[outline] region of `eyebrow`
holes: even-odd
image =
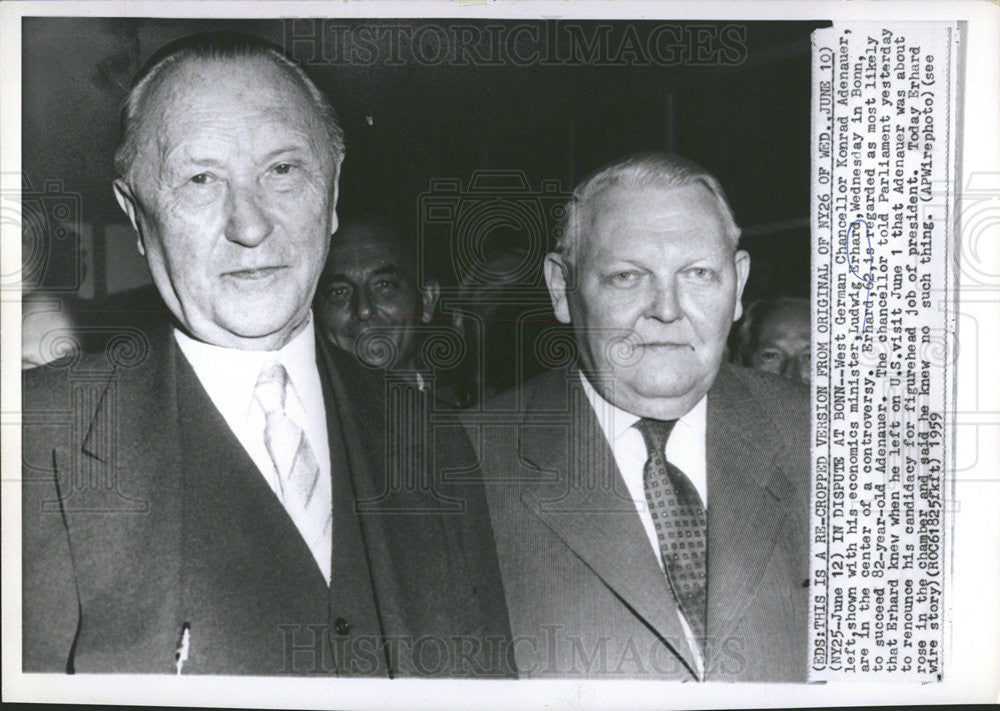
[[[202,167],[214,167],[223,165],[223,161],[210,158],[189,158],[186,162],[193,166]]]
[[[394,264],[389,264],[372,271],[372,276],[385,275],[394,275],[405,276],[404,271]]]
[[[393,264],[389,264],[378,268],[372,271],[370,276],[376,276],[389,275],[405,277],[405,273],[400,268]],[[342,282],[351,282],[350,278],[344,273],[337,272],[322,277],[326,283],[341,281]]]
[[[207,156],[192,155],[190,148],[182,158],[180,162],[198,166],[208,166],[212,167],[226,164],[225,160]],[[306,150],[300,146],[289,145],[278,148],[269,152],[261,158],[260,162],[265,163],[271,161],[276,157],[284,154],[295,153],[302,153]]]
[[[281,147],[271,151],[262,158],[262,162],[267,162],[278,156],[286,153],[303,152],[304,150],[303,146],[293,145],[290,145]]]

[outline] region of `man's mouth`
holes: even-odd
[[[223,273],[223,276],[242,281],[256,281],[266,279],[273,276],[287,267],[281,265],[276,266],[268,266],[234,270]]]
[[[689,349],[693,350],[693,347],[689,343],[668,341],[648,341],[636,344],[635,347],[647,350],[670,349],[677,349],[682,350]]]

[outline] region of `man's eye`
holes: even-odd
[[[346,286],[334,286],[328,288],[325,293],[326,297],[329,301],[342,301],[348,298],[350,294],[350,288]]]
[[[704,267],[695,267],[688,270],[689,275],[696,280],[701,281],[706,281],[714,278],[715,274],[714,270]]]
[[[781,356],[778,352],[774,351],[765,351],[760,354],[761,361],[766,362],[773,362],[778,360]]]
[[[396,291],[399,286],[397,282],[389,279],[382,279],[375,282],[374,287],[379,291],[383,293],[390,293]]]
[[[633,271],[623,271],[619,272],[616,272],[610,275],[607,281],[613,286],[618,287],[626,287],[634,285],[638,281],[639,277],[638,273]]]
[[[211,174],[207,173],[200,173],[193,176],[189,179],[190,182],[197,185],[203,185],[211,182],[212,178]]]
[[[294,164],[290,163],[282,163],[277,165],[273,168],[274,172],[279,175],[287,175],[291,173],[295,168]]]

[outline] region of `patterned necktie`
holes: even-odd
[[[265,414],[264,442],[276,470],[282,503],[314,556],[328,583],[330,579],[332,540],[332,499],[330,482],[322,477],[313,452],[303,430],[286,413],[285,406],[288,389],[288,376],[283,364],[275,362],[263,366],[253,394]]]
[[[666,459],[665,446],[676,421],[666,421],[643,418],[636,425],[643,437],[648,456],[644,469],[644,482],[647,501],[656,529],[662,558],[670,587],[701,649],[701,657],[705,659],[705,643],[707,608],[707,518],[698,493],[686,475]]]

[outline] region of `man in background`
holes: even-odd
[[[415,386],[423,391],[425,383],[421,371],[425,370],[421,349],[439,297],[439,284],[431,278],[420,284],[416,264],[415,243],[407,243],[403,229],[384,218],[367,218],[346,224],[334,235],[315,299],[314,308],[321,331],[332,344],[352,354],[364,365],[400,372]]]
[[[540,354],[539,341],[554,326],[541,274],[541,265],[524,245],[530,239],[525,233],[500,227],[484,245],[483,262],[465,273],[460,281],[452,322],[462,334],[467,349],[459,370],[462,374],[454,384],[455,400],[464,407],[472,407],[543,372],[547,365],[544,354]]]
[[[779,297],[755,301],[747,310],[739,330],[738,354],[743,365],[779,375],[809,385],[811,370],[810,354],[811,350],[811,312],[808,300],[794,297]]]

